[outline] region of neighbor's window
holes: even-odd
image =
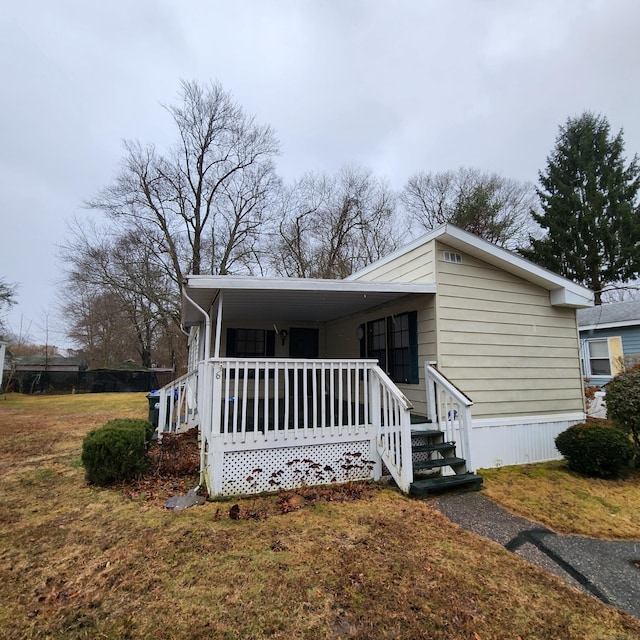
[[[597,340],[590,340],[585,343],[585,375],[590,376],[611,376],[611,367],[608,343],[608,339],[599,339]]]
[[[380,366],[394,382],[418,384],[419,380],[417,344],[417,313],[414,311],[395,315],[368,322],[363,328],[361,343],[361,355],[377,359]]]
[[[274,355],[275,351],[275,335],[273,331],[260,329],[229,328],[227,331],[227,341],[226,350],[227,356],[256,357],[269,357]]]

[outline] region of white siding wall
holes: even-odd
[[[474,420],[470,436],[470,445],[475,469],[500,467],[508,465],[525,464],[562,458],[554,445],[555,437],[572,425],[583,420],[583,413],[571,414],[523,417],[516,419],[501,419]]]

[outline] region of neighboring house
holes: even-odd
[[[92,392],[138,392],[155,390],[172,380],[174,373],[173,369],[167,368],[147,368],[139,365],[131,360],[121,364],[108,367],[91,369],[85,372],[82,389]]]
[[[80,386],[83,374],[87,367],[86,359],[78,357],[48,356],[37,355],[33,356],[18,356],[14,358],[11,374],[7,382],[8,386],[14,390],[24,393],[34,393],[54,390],[59,391],[69,391]]]
[[[423,496],[433,483],[478,482],[474,469],[558,458],[554,436],[585,417],[576,310],[592,305],[592,292],[451,225],[444,225],[344,280],[324,280],[201,275],[188,277],[183,288],[182,321],[190,330],[188,373],[160,392],[160,431],[182,425],[201,427],[202,479],[212,495],[228,495],[391,474],[402,490]]]
[[[625,367],[640,362],[640,301],[629,301],[627,302],[605,304],[586,309],[580,309],[577,314],[582,353],[584,376],[589,385],[601,387],[611,380],[613,376],[623,371]]]
[[[88,369],[86,360],[82,357],[42,356],[19,356],[14,358],[11,369],[6,374],[5,383],[10,389],[24,393],[59,392],[133,392],[150,391],[170,382],[174,374],[173,369],[163,368],[144,368],[132,361],[106,368]]]

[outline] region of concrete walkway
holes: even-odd
[[[568,583],[640,619],[640,541],[608,541],[576,536],[559,535],[536,523],[513,515],[478,492],[466,492],[439,497],[435,506],[453,522],[465,529],[495,541],[528,561],[559,576]]]

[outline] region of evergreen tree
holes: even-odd
[[[554,150],[548,158],[546,172],[540,172],[537,192],[541,202],[542,213],[533,213],[534,220],[548,233],[541,239],[530,238],[531,248],[521,252],[529,259],[593,290],[596,304],[601,304],[601,294],[607,285],[635,278],[640,272],[640,211],[638,207],[638,194],[640,186],[640,169],[637,156],[625,167],[623,132],[611,138],[609,121],[605,117],[586,112],[579,117],[568,119],[566,125],[561,127]]]

